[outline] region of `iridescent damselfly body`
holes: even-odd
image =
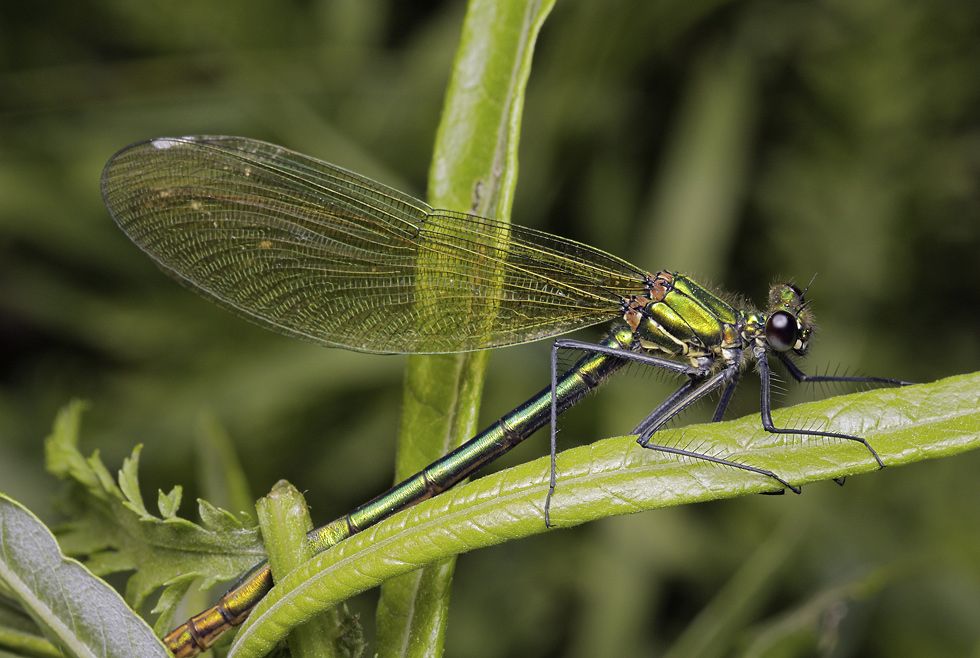
[[[166,273],[224,308],[277,332],[327,346],[372,353],[449,353],[494,348],[546,338],[605,321],[623,319],[600,344],[557,338],[551,350],[551,382],[547,387],[451,453],[347,515],[308,534],[319,552],[399,511],[450,488],[506,452],[548,423],[551,427],[552,480],[545,506],[545,523],[555,484],[555,418],[629,362],[643,363],[683,377],[683,384],[632,430],[642,447],[733,466],[771,479],[783,489],[800,490],[770,470],[732,460],[654,443],[655,433],[685,409],[714,391],[721,392],[712,420],[721,420],[747,363],[756,362],[762,379],[761,424],[770,432],[850,440],[862,444],[880,467],[885,464],[864,438],[832,432],[775,427],[771,415],[770,356],[783,363],[795,380],[905,384],[898,380],[870,377],[806,376],[790,358],[807,354],[813,321],[802,290],[791,284],[774,285],[764,312],[735,306],[689,277],[673,271],[648,272],[595,248],[542,232],[466,214],[434,209],[417,199],[353,173],[277,146],[245,138],[200,136],[149,140],[123,149],[108,162],[102,176],[102,195],[115,221]],[[164,639],[175,656],[192,656],[209,647],[225,631],[242,622],[272,585],[271,571],[264,561],[248,573],[215,606],[187,621]],[[557,353],[566,348],[586,353],[571,368],[559,373]]]

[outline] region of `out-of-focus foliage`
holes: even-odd
[[[74,396],[92,401],[84,436],[111,466],[142,442],[144,496],[180,483],[194,496],[199,444],[215,418],[235,442],[255,493],[286,477],[306,493],[316,522],[325,522],[380,491],[390,481],[403,359],[320,349],[259,330],[199,299],[164,276],[116,229],[101,204],[97,177],[112,152],[144,137],[201,133],[240,134],[283,144],[421,195],[439,111],[462,19],[462,2],[414,3],[377,0],[176,3],[94,0],[0,6],[0,489],[43,513],[56,487],[43,472],[42,443],[57,410]],[[821,329],[808,369],[842,368],[920,381],[980,369],[980,4],[966,0],[870,0],[866,2],[715,2],[559,2],[543,31],[528,91],[514,221],[582,240],[648,267],[686,270],[760,302],[775,277],[806,283]],[[748,649],[792,652],[804,642],[831,642],[856,655],[960,655],[977,651],[980,613],[980,455],[969,455],[807,487],[802,496],[752,497],[616,519],[473,553],[460,560],[447,648],[452,655],[658,655],[671,646],[690,655],[694,630],[707,637],[727,623]],[[571,412],[562,424],[563,445],[624,433],[665,393],[666,383],[627,376]],[[495,352],[483,408],[488,422],[545,385],[548,347],[535,344]],[[547,439],[538,436],[506,459],[510,464],[541,454]],[[757,394],[749,385],[736,401],[736,413],[755,413]],[[752,601],[721,606],[733,592],[753,591]],[[692,621],[720,593],[712,620]]]

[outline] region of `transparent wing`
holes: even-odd
[[[213,301],[254,322],[284,334],[330,346],[377,353],[448,353],[488,348],[540,339],[618,316],[621,297],[644,293],[644,273],[625,261],[585,245],[537,231],[468,215],[433,209],[417,199],[340,168],[264,142],[232,137],[161,138],[132,145],[113,156],[102,175],[103,198],[117,224],[170,275]]]

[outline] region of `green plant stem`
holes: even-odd
[[[468,211],[508,221],[516,182],[517,150],[524,96],[535,40],[554,0],[472,0],[469,4],[438,131],[430,175],[429,200],[434,207]],[[476,433],[480,400],[489,351],[456,355],[412,356],[408,360],[395,480],[400,481],[445,454]],[[382,588],[378,611],[378,656],[438,656],[442,654],[454,561],[449,558],[388,582]]]
[[[277,581],[312,557],[313,553],[307,545],[306,534],[313,526],[305,499],[296,488],[284,480],[277,483],[269,494],[257,502],[256,509],[274,578]],[[336,608],[331,608],[308,622],[295,628],[289,633],[288,640],[291,655],[297,658],[342,658],[344,654],[335,648],[333,643],[338,634],[335,630],[341,627],[341,614]]]

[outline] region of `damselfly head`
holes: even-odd
[[[805,356],[813,326],[812,317],[804,297],[804,292],[794,285],[786,283],[773,286],[770,292],[765,331],[766,340],[771,349],[780,352],[792,351],[800,356]]]

